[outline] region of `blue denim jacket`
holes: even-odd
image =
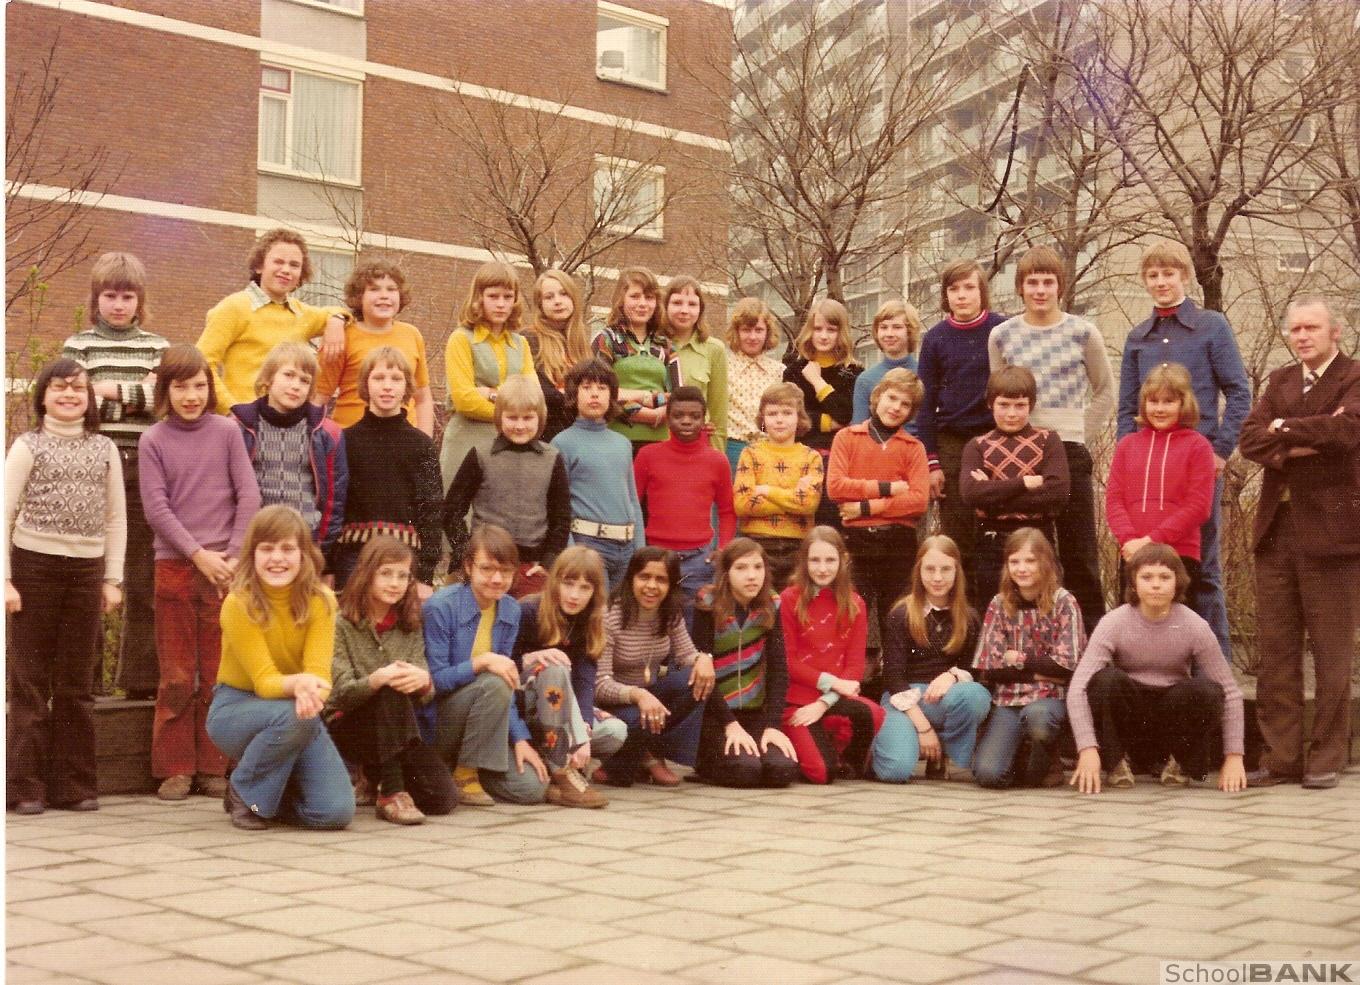
[[[1210,441],[1217,455],[1226,460],[1236,447],[1238,436],[1252,405],[1251,389],[1232,328],[1221,312],[1202,309],[1187,297],[1177,309],[1172,326],[1163,325],[1163,331],[1155,331],[1158,319],[1155,313],[1130,331],[1124,347],[1120,376],[1116,436],[1121,438],[1138,430],[1135,419],[1139,412],[1139,395],[1143,380],[1155,366],[1171,361],[1187,368],[1201,415],[1196,429]],[[1220,422],[1219,394],[1226,398]]]
[[[471,588],[466,584],[458,584],[438,590],[422,607],[426,657],[437,697],[445,695],[471,683],[477,677],[472,667],[472,647],[476,637],[481,614]],[[491,637],[491,651],[509,657],[514,651],[520,623],[520,604],[506,595],[498,602]],[[530,733],[513,701],[511,707],[510,738],[511,743],[530,738]],[[436,701],[419,710],[424,724],[433,725]]]

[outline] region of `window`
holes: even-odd
[[[306,303],[316,306],[344,306],[344,285],[354,266],[354,258],[351,253],[322,250],[311,247],[308,252],[313,270],[312,278],[296,292],[296,296]]]
[[[363,16],[364,0],[292,0],[292,2],[308,6],[327,8],[358,16]]]
[[[627,232],[639,238],[661,239],[663,234],[664,184],[664,169],[624,159],[597,157],[595,162],[594,191],[596,213],[611,230]]]
[[[259,164],[262,169],[355,184],[359,181],[360,112],[362,88],[360,83],[269,65],[262,65],[259,107]]]
[[[1309,269],[1310,259],[1306,252],[1296,251],[1280,252],[1278,259],[1278,269],[1283,272],[1305,272]]]
[[[665,18],[602,1],[597,6],[597,77],[604,80],[619,82],[651,89],[664,90],[666,86],[666,37],[668,22]]]

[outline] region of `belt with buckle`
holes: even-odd
[[[583,519],[572,519],[570,526],[571,532],[579,535],[599,538],[613,541],[630,542],[634,540],[635,528],[634,524],[615,524],[599,523]]]

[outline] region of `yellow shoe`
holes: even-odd
[[[457,790],[458,802],[463,805],[474,806],[490,806],[494,804],[494,800],[481,785],[477,768],[471,767],[458,766],[453,769],[453,777]]]

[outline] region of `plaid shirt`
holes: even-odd
[[[974,664],[984,682],[992,685],[995,705],[1016,707],[1023,706],[1041,698],[1065,699],[1066,685],[1032,679],[1035,672],[1055,677],[1053,672],[1031,666],[1043,658],[1070,672],[1074,670],[1085,645],[1085,636],[1080,610],[1073,595],[1065,589],[1058,589],[1052,612],[1046,615],[1034,606],[1019,606],[1014,617],[1007,615],[999,595],[993,598],[986,612]],[[1024,658],[1019,666],[1011,666],[1004,661],[1004,654],[1010,650],[1018,651]],[[1020,680],[988,680],[994,672],[998,678],[1020,677]]]

